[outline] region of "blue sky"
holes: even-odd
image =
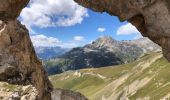
[[[117,17],[108,15],[109,14],[103,13],[97,13],[92,11],[88,9],[86,9],[78,5],[73,1],[71,0],[68,3],[68,0],[33,0],[35,1],[31,1],[30,5],[23,10],[19,19],[21,20],[22,24],[26,25],[30,32],[30,34],[32,41],[35,46],[60,46],[66,48],[70,48],[80,46],[82,46],[93,41],[99,37],[102,36],[112,36],[114,39],[119,40],[129,40],[136,39],[140,37],[140,34],[135,27],[130,24],[126,22],[120,22]],[[43,4],[47,5],[45,9],[44,8]]]

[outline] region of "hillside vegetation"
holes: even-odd
[[[146,54],[140,58],[136,61],[131,63],[122,65],[114,66],[99,68],[95,68],[85,69],[74,71],[70,71],[60,74],[52,76],[50,76],[50,79],[55,87],[65,89],[67,89],[80,92],[90,99],[91,100],[126,100],[130,99],[131,100],[159,100],[164,98],[168,98],[170,95],[170,65],[166,59],[162,57],[162,53],[160,52],[156,53]]]

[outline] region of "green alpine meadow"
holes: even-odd
[[[164,99],[169,97],[170,89],[170,79],[168,78],[170,75],[170,65],[166,59],[162,56],[162,52],[158,52],[156,53],[152,53],[146,54],[142,56],[135,61],[131,63],[122,65],[105,67],[99,68],[90,68],[73,71],[69,71],[64,73],[51,76],[50,75],[50,79],[55,88],[60,88],[70,90],[82,93],[83,94],[90,100],[119,100],[121,99],[126,100],[127,98],[130,100],[159,100]]]

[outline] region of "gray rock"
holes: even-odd
[[[80,93],[67,90],[58,89],[54,89],[51,94],[52,96],[52,100],[88,100],[86,97],[81,94]]]

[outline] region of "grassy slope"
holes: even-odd
[[[103,98],[105,98],[109,100],[112,100],[112,98],[118,99],[121,97],[127,97],[131,100],[136,100],[134,99],[148,97],[153,100],[158,100],[163,97],[170,93],[170,64],[162,57],[160,57],[162,53],[151,53],[153,54],[146,55],[142,57],[138,60],[132,63],[118,66],[113,66],[101,68],[91,69],[86,69],[75,71],[71,71],[50,77],[51,80],[55,87],[60,88],[67,89],[80,92],[90,99],[91,100],[99,100]]]

